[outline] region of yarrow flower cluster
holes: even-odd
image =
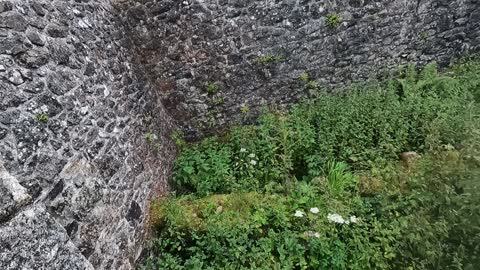
[[[296,210],[294,216],[297,217],[303,217],[305,214],[306,213],[300,210]],[[313,214],[318,214],[319,212],[319,208],[315,207],[311,208],[310,207],[310,212]]]
[[[308,231],[304,233],[306,235],[304,236],[311,237],[320,238],[320,234],[317,232],[312,231]]]
[[[302,217],[306,214],[304,212],[300,210],[296,210],[294,216],[297,217]]]
[[[256,165],[258,161],[254,159],[257,156],[253,153],[251,153],[247,156],[251,159],[249,163],[254,166]],[[240,153],[246,153],[248,152],[246,148],[241,148],[240,151]]]
[[[350,222],[353,223],[358,223],[359,219],[355,216],[351,216],[350,218]]]
[[[331,222],[337,223],[339,224],[343,224],[358,223],[359,219],[355,216],[351,216],[350,218],[344,219],[341,215],[334,213],[330,213],[327,215],[327,219]]]
[[[340,214],[334,214],[330,213],[327,215],[327,219],[332,222],[341,224],[345,223],[345,221],[342,216],[338,215]]]

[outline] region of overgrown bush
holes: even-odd
[[[450,73],[438,74],[434,65],[428,66],[419,74],[411,67],[406,69],[398,80],[353,87],[343,95],[320,94],[314,99],[295,106],[289,113],[266,112],[255,126],[236,127],[225,137],[207,139],[197,144],[188,145],[180,141],[182,152],[177,160],[172,181],[178,194],[155,202],[151,213],[153,225],[157,234],[151,246],[151,255],[142,267],[148,269],[475,269],[480,263],[480,160],[480,111],[477,104],[480,81],[480,66],[474,62],[468,62],[454,68]],[[415,150],[421,157],[406,164],[399,160],[400,153]]]

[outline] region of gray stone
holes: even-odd
[[[47,63],[49,59],[48,54],[42,51],[38,50],[28,50],[27,52],[23,53],[18,56],[19,62],[24,66],[31,69],[35,68],[39,68]]]
[[[11,70],[8,74],[8,78],[7,76],[8,81],[15,85],[20,85],[24,83],[24,80],[19,70]]]
[[[53,93],[57,95],[64,95],[73,88],[72,80],[71,82],[70,78],[70,74],[66,72],[56,72],[58,73],[53,73],[48,75],[47,82],[47,86],[49,90]]]
[[[48,26],[47,24],[46,30],[50,37],[57,38],[63,38],[67,37],[69,31],[67,27],[61,26],[54,24],[49,24]]]
[[[0,123],[4,124],[5,125],[9,125],[16,124],[18,120],[20,114],[19,111],[2,111],[0,114]]]
[[[24,40],[22,37],[18,36],[12,36],[14,37],[0,38],[0,54],[3,54],[16,55],[20,53],[24,52],[27,50],[25,45],[24,44]]]
[[[41,93],[45,88],[45,83],[42,81],[37,81],[32,84],[29,84],[27,88],[26,86],[23,90],[26,92],[36,94]]]
[[[0,185],[0,223],[7,221],[10,216],[16,211],[15,203],[8,189],[7,189],[2,185]]]
[[[70,56],[72,55],[72,51],[70,47],[66,43],[62,42],[53,43],[50,49],[52,58],[57,64],[62,65],[68,65]]]
[[[3,13],[5,14],[0,14],[0,28],[7,28],[12,29],[16,31],[25,31],[28,25],[26,19],[21,15],[17,13]]]
[[[0,140],[2,139],[7,135],[8,131],[7,129],[3,128],[0,127]]]
[[[34,31],[28,31],[26,34],[27,38],[34,44],[40,46],[44,46],[45,44],[45,42],[44,38],[41,37],[38,32]]]
[[[42,5],[38,2],[37,1],[33,1],[31,4],[31,6],[35,13],[40,16],[45,16],[46,14],[45,10]]]
[[[13,6],[11,2],[7,1],[0,1],[0,13],[7,11],[11,11]]]
[[[66,231],[49,214],[44,207],[38,206],[26,208],[9,221],[0,227],[0,260],[3,269],[9,270],[18,269],[77,269],[79,270],[94,269],[92,265],[84,257],[70,240]]]

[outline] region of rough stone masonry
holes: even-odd
[[[125,41],[123,29],[116,22],[116,11],[109,1],[78,0],[48,1],[11,0],[0,2],[0,246],[0,269],[132,269],[135,261],[142,249],[146,226],[149,198],[155,193],[163,193],[166,188],[166,179],[174,149],[165,137],[171,129],[170,120],[148,83],[131,63],[131,54]],[[149,143],[143,138],[146,133],[157,134]]]
[[[352,81],[364,80],[388,73],[407,63],[415,63],[422,65],[435,60],[442,66],[448,65],[451,60],[464,53],[478,51],[480,44],[480,0],[295,0],[289,1],[267,0],[262,1],[234,0],[172,1],[137,0],[129,1],[130,7],[122,17],[127,23],[128,36],[135,37],[136,55],[134,59],[143,66],[151,83],[161,92],[163,103],[169,112],[185,130],[188,138],[196,139],[206,132],[237,123],[254,119],[262,107],[273,104],[279,106],[291,104],[308,95],[309,87],[313,82],[321,86],[336,87]],[[305,73],[314,81],[307,84],[298,79]]]
[[[197,138],[206,132],[253,119],[263,105],[288,105],[308,95],[307,87],[298,79],[303,73],[317,83],[333,86],[367,78],[409,62],[422,65],[435,59],[444,66],[463,53],[477,52],[480,46],[480,0],[337,0],[325,1],[303,0],[288,1],[220,0],[0,0],[0,269],[133,269],[146,242],[149,199],[168,190],[167,179],[176,152],[168,137],[176,127],[181,127],[189,138]]]

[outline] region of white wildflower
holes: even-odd
[[[250,164],[255,165],[257,164],[257,161],[256,160],[252,160],[251,159]]]
[[[247,151],[245,148],[241,148],[240,151],[242,153]]]
[[[311,237],[320,238],[320,234],[317,232],[312,231],[308,231],[304,233],[307,237]]]
[[[359,219],[355,216],[351,216],[350,218],[350,222],[353,223],[358,223]]]
[[[297,217],[303,217],[305,214],[303,211],[297,210],[296,209],[294,216]]]
[[[314,214],[315,214],[319,213],[319,209],[316,207],[312,207],[314,208],[310,208],[310,212]]]
[[[345,221],[342,216],[338,215],[340,214],[332,213],[334,214],[330,213],[327,215],[327,219],[332,222],[340,224],[344,224],[345,222]]]
[[[256,154],[252,153],[248,155],[248,157],[253,158],[256,156],[254,155]]]

